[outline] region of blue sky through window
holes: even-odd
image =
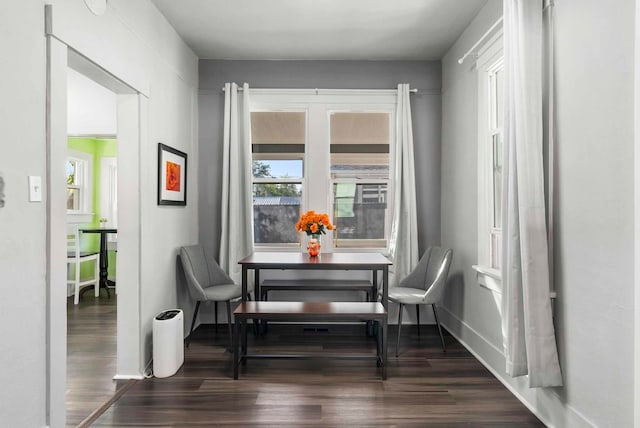
[[[270,160],[266,161],[260,161],[266,163],[270,166],[270,175],[274,177],[282,178],[283,177],[298,178],[302,177],[302,167],[303,163],[302,160]]]

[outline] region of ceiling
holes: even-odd
[[[426,60],[440,59],[488,0],[179,0],[152,0],[157,7],[200,59],[275,60]]]

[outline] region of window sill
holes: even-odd
[[[67,223],[74,224],[87,223],[91,223],[93,220],[94,213],[71,212],[67,212]]]
[[[482,286],[494,292],[502,293],[502,286],[501,273],[499,270],[482,266],[476,265],[472,265],[472,268],[476,271],[478,283]]]

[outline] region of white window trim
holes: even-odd
[[[100,189],[99,195],[100,199],[99,204],[100,218],[107,218],[106,227],[117,229],[118,224],[117,217],[117,157],[100,157],[100,176],[98,185]],[[117,241],[117,234],[107,234],[107,243],[111,250],[115,248]]]
[[[501,29],[480,49],[476,63],[478,87],[478,256],[478,264],[471,267],[477,272],[478,284],[494,292],[502,293],[502,283],[500,270],[491,268],[491,237],[493,208],[492,204],[493,180],[492,170],[493,166],[493,141],[489,136],[491,132],[489,117],[491,112],[488,105],[489,87],[488,75],[503,59],[503,33]]]
[[[350,90],[328,89],[251,89],[250,111],[265,111],[306,112],[306,122],[305,151],[303,170],[303,179],[297,181],[302,183],[303,191],[300,210],[303,213],[310,209],[325,209],[330,216],[333,211],[333,202],[331,196],[331,190],[335,180],[331,179],[329,150],[323,150],[316,141],[321,140],[329,143],[329,121],[327,116],[327,126],[319,126],[308,119],[315,114],[329,114],[333,112],[384,112],[390,114],[390,139],[388,200],[393,201],[395,169],[395,142],[397,90]],[[291,249],[292,245],[258,245],[254,244],[254,251],[286,251]],[[354,248],[334,248],[332,244],[322,248],[324,252],[352,252]],[[386,248],[356,248],[360,252],[388,252],[388,238]],[[393,205],[390,203],[386,227],[390,234],[391,219],[393,218]],[[328,230],[323,239],[333,243],[333,232]],[[317,178],[312,184],[308,177]],[[318,191],[318,186],[324,186],[322,191]],[[301,243],[305,240],[302,236]]]
[[[85,162],[86,168],[83,168],[82,187],[80,203],[82,209],[78,210],[67,210],[67,222],[72,224],[77,223],[89,223],[93,221],[94,212],[92,212],[93,192],[93,158],[91,154],[75,150],[68,149],[67,158],[79,160]]]

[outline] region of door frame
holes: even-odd
[[[47,195],[47,240],[46,247],[47,280],[47,326],[46,363],[47,417],[48,427],[62,427],[66,425],[66,393],[67,334],[66,287],[59,286],[66,283],[66,243],[65,234],[66,214],[64,168],[67,150],[67,69],[72,68],[111,90],[117,94],[118,141],[119,145],[117,159],[120,171],[118,184],[119,218],[119,243],[116,280],[119,285],[117,315],[117,371],[113,379],[143,379],[144,369],[141,330],[140,268],[141,248],[140,170],[141,158],[140,151],[148,137],[146,132],[148,121],[148,100],[144,93],[128,84],[101,65],[93,62],[74,48],[73,43],[68,43],[57,37],[52,30],[52,6],[48,4],[45,8],[46,24],[46,77],[47,97],[46,101]]]

